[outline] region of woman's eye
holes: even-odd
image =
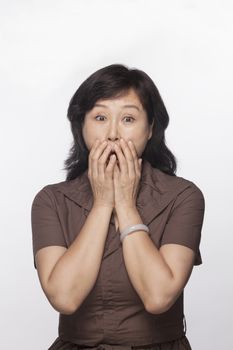
[[[130,116],[126,116],[125,119],[131,119],[133,120],[136,119]],[[102,115],[99,115],[95,116],[96,121],[98,117],[104,118],[104,116]],[[100,120],[99,118],[98,120]],[[103,120],[103,119],[102,118],[102,120]]]
[[[130,119],[134,120],[134,118],[129,116],[128,116],[124,118],[129,119]]]
[[[98,115],[94,118],[96,119],[98,117],[105,117],[101,115]]]

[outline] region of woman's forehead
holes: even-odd
[[[93,107],[108,107],[108,105],[115,105],[119,106],[123,108],[133,108],[139,111],[143,109],[142,106],[142,105],[138,96],[134,91],[129,91],[123,95],[111,97],[112,98],[101,98],[96,101]]]

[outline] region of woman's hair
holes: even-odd
[[[93,107],[97,100],[123,96],[131,87],[136,92],[143,107],[146,111],[149,125],[154,121],[151,138],[149,139],[145,148],[141,156],[142,159],[146,159],[151,165],[170,175],[176,176],[177,161],[175,157],[166,145],[165,137],[164,133],[169,123],[169,117],[163,101],[157,88],[151,78],[144,72],[138,69],[131,69],[124,65],[120,64],[112,64],[98,70],[89,76],[79,87],[71,99],[68,109],[67,116],[71,124],[71,129],[73,136],[73,141],[70,149],[68,158],[64,161],[64,166],[63,170],[67,171],[66,178],[67,181],[74,179],[85,171],[88,167],[88,161],[89,151],[86,146],[82,134],[82,130],[85,114]]]

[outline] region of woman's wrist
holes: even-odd
[[[120,206],[115,208],[118,220],[119,230],[120,232],[124,230],[127,227],[132,226],[138,224],[143,224],[142,220],[136,206],[135,205],[131,207],[127,206],[127,207],[124,206],[120,207]]]
[[[97,208],[101,208],[104,209],[104,208],[111,211],[115,208],[114,207],[113,205],[98,201],[94,201],[93,206],[93,207]]]
[[[131,210],[131,209],[133,210],[137,210],[137,208],[136,203],[132,202],[123,202],[118,204],[117,205],[116,203],[114,207],[116,212]]]

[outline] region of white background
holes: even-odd
[[[64,0],[36,1],[29,0],[13,1],[0,1],[0,52],[1,137],[1,254],[0,349],[44,350],[48,348],[57,336],[58,314],[51,306],[43,293],[33,264],[30,215],[31,203],[37,191],[47,184],[65,180],[63,161],[67,157],[72,138],[66,114],[69,100],[80,84],[94,71],[112,63],[121,63],[144,70],[153,79],[161,94],[170,116],[170,123],[166,132],[167,145],[178,158],[177,174],[196,183],[204,193],[206,205],[201,244],[203,264],[195,267],[185,290],[185,312],[187,323],[187,336],[194,350],[232,349],[233,295],[231,267],[233,263],[232,244],[232,154],[233,44],[233,3],[229,1],[150,0],[84,1]]]

